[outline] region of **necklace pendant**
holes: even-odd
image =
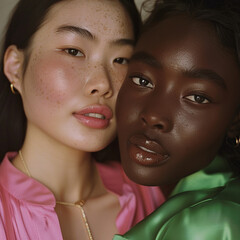
[[[85,202],[84,200],[79,200],[81,201],[78,201],[74,204],[76,205],[80,205],[82,208],[84,206]]]

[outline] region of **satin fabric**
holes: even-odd
[[[0,240],[61,240],[63,239],[57,215],[54,209],[56,204],[55,198],[49,189],[34,179],[27,176],[12,165],[10,160],[15,157],[17,153],[8,153],[1,164],[0,169]],[[119,163],[113,162],[114,163],[104,164],[96,163],[101,178],[107,190],[118,196],[121,209],[116,220],[116,225],[119,233],[124,233],[158,207],[164,200],[163,196],[158,187],[152,188],[139,186],[128,179],[124,173]]]
[[[113,240],[202,240],[240,240],[240,177],[234,177],[225,159],[218,157],[207,168],[181,180],[174,190],[171,197],[164,204],[148,217],[133,228],[123,236],[115,236]]]

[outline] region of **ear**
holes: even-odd
[[[18,50],[18,48],[14,45],[10,45],[5,52],[4,57],[4,72],[8,79],[14,86],[18,91],[20,94],[21,92],[21,87],[22,73],[22,69],[24,58],[24,56],[23,51]]]
[[[228,133],[227,131],[227,136],[230,138],[234,138],[238,136],[239,138],[240,134],[240,110],[239,110],[234,119],[230,127],[229,128]]]

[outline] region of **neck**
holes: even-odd
[[[54,194],[56,199],[60,201],[75,202],[82,199],[86,199],[92,190],[98,176],[95,164],[91,157],[91,153],[81,151],[48,141],[45,139],[36,141],[27,135],[22,150],[22,155],[32,177],[46,186]],[[19,156],[14,159],[13,164],[22,171],[27,174],[26,170]]]
[[[166,199],[168,199],[170,196],[172,192],[177,184],[177,182],[173,183],[165,185],[161,185],[160,187],[162,192]]]

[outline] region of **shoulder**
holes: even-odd
[[[235,180],[230,182],[223,188],[219,189],[216,194],[210,195],[198,201],[194,202],[190,205],[186,207],[181,209],[169,218],[160,230],[162,236],[169,236],[165,239],[172,239],[172,235],[173,229],[179,233],[179,240],[195,239],[189,236],[196,235],[200,240],[216,239],[220,240],[225,239],[229,240],[240,239],[240,230],[239,226],[240,220],[240,196],[239,192],[240,180]],[[187,235],[191,238],[187,238]]]
[[[226,186],[217,188],[186,192],[178,194],[168,200],[152,214],[126,234],[127,239],[140,239],[137,237],[141,236],[145,239],[158,240],[176,239],[176,232],[178,240],[207,240],[211,239],[226,240],[231,240],[240,239],[240,230],[239,226],[240,218],[240,207],[239,180],[234,180],[229,182]],[[151,229],[151,231],[146,231],[146,229]]]
[[[239,178],[234,180],[230,181],[214,195],[207,198],[194,204],[188,208],[183,210],[182,214],[187,214],[191,217],[196,219],[198,222],[203,221],[203,225],[209,222],[213,222],[221,224],[225,224],[224,220],[229,223],[240,222],[240,196],[239,192],[240,186],[240,182]],[[202,217],[204,214],[207,218],[204,221]]]
[[[228,222],[228,223],[232,222],[233,223],[237,221],[239,224],[240,220],[240,204],[237,203],[233,201],[219,198],[215,198],[217,199],[208,199],[197,203],[184,209],[183,209],[178,213],[171,219],[171,222],[176,221],[180,219],[187,219],[190,221],[194,221],[196,224],[207,225],[210,223],[212,223],[224,225],[224,221]]]
[[[195,239],[190,236],[198,236],[198,239],[204,240],[215,239],[221,240],[222,239],[226,239],[231,240],[236,239],[240,239],[240,230],[239,226],[240,218],[240,206],[233,203],[234,202],[219,199],[205,201],[185,209],[178,213],[170,219],[163,227],[160,231],[162,235],[169,236],[165,239],[171,239],[173,230],[179,234],[179,240]],[[228,236],[232,236],[229,238],[224,238]]]

